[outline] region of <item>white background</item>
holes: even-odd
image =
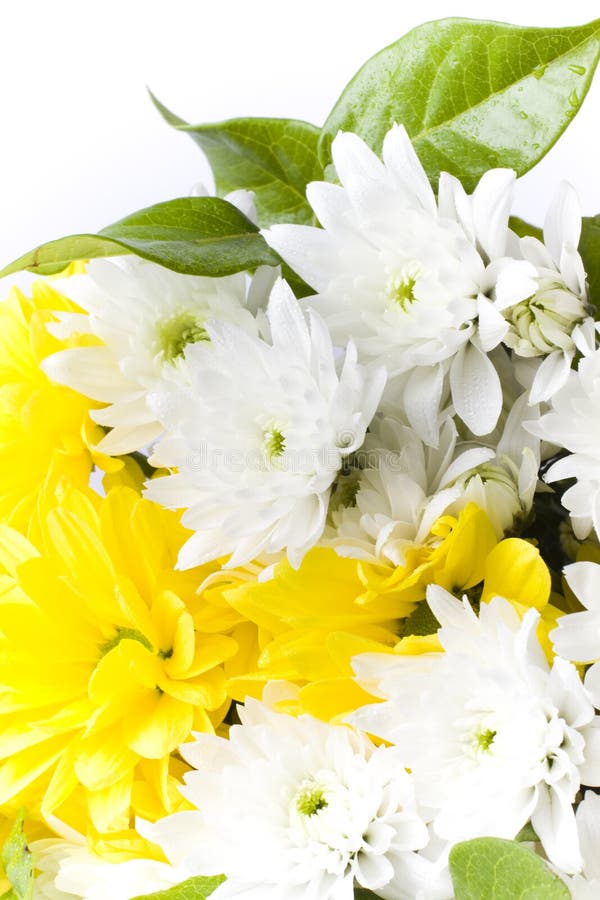
[[[195,182],[207,179],[207,169],[199,150],[188,137],[172,131],[158,116],[146,95],[147,84],[167,106],[190,122],[209,122],[236,116],[285,116],[321,124],[346,83],[367,58],[421,22],[452,15],[493,19],[532,25],[574,25],[593,19],[599,12],[597,0],[572,0],[567,4],[542,4],[511,0],[422,0],[418,3],[386,0],[220,0],[102,0],[0,0],[0,266],[44,241],[73,232],[94,231],[141,207],[186,194]],[[518,184],[517,213],[540,224],[549,196],[561,178],[568,178],[578,189],[585,215],[600,212],[600,72],[580,114],[543,162]]]

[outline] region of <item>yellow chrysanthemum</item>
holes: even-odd
[[[40,490],[45,482],[65,478],[78,487],[86,486],[94,460],[89,448],[101,439],[103,431],[89,419],[89,409],[99,406],[74,391],[52,383],[40,368],[40,362],[49,355],[74,343],[63,343],[49,334],[45,324],[56,319],[52,311],[79,312],[78,307],[55,290],[49,283],[41,281],[33,283],[31,299],[13,287],[7,299],[0,304],[0,520],[20,530],[25,530]],[[122,463],[104,457],[96,459],[106,468],[117,467]]]
[[[536,548],[527,541],[512,538],[498,543],[491,523],[483,511],[470,504],[457,518],[446,516],[436,522],[430,541],[410,552],[406,567],[377,569],[337,555],[330,549],[318,548],[310,552],[296,571],[285,560],[276,566],[272,580],[246,582],[223,589],[223,598],[258,628],[260,645],[255,668],[239,672],[229,679],[229,692],[241,701],[247,693],[259,697],[268,680],[286,680],[301,686],[296,699],[281,706],[290,712],[306,711],[326,720],[334,719],[373,699],[354,683],[351,659],[362,651],[418,653],[440,650],[436,635],[426,634],[432,616],[423,602],[428,584],[437,584],[457,594],[471,591],[486,602],[497,592],[511,601],[519,611],[530,606],[546,611],[550,589],[550,575]],[[413,628],[422,633],[411,634]]]
[[[104,499],[68,488],[59,502],[48,498],[35,526],[36,546],[13,529],[0,525],[0,807],[7,811],[22,804],[58,829],[59,820],[85,833],[89,821],[98,833],[130,828],[132,812],[154,820],[183,802],[175,788],[182,765],[171,753],[195,731],[212,730],[228,709],[223,662],[237,652],[238,643],[218,630],[237,616],[206,612],[207,601],[197,595],[197,586],[215,567],[178,572],[173,569],[179,548],[188,535],[175,514],[159,508],[127,487],[115,487]]]

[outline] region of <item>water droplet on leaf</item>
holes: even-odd
[[[573,64],[572,64],[568,66],[568,69],[575,74],[582,76],[586,73],[586,68],[582,66]]]

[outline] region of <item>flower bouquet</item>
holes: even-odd
[[[290,119],[240,119],[192,127],[154,100],[166,121],[199,144],[214,170],[217,196],[202,191],[137,212],[101,231],[47,242],[3,270],[35,272],[29,297],[14,287],[0,306],[0,806],[6,898],[301,900],[597,897],[600,893],[600,528],[600,354],[596,305],[600,300],[600,218],[582,219],[573,187],[557,184],[542,230],[511,216],[513,183],[551,148],[583,102],[600,54],[600,22],[555,30],[449,18],[420,26],[369,60],[345,89],[322,128]]]

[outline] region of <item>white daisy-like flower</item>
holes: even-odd
[[[412,771],[420,804],[431,810],[435,832],[445,839],[456,841],[487,835],[512,839],[530,819],[549,859],[568,874],[580,870],[581,860],[573,804],[581,784],[600,785],[600,720],[573,664],[557,657],[550,669],[535,633],[540,614],[532,608],[521,620],[511,605],[500,596],[481,606],[478,618],[466,599],[461,602],[436,585],[428,587],[427,602],[441,625],[438,635],[445,652],[406,657],[371,653],[354,658],[354,666],[360,683],[387,702],[362,708],[350,717],[353,724],[396,745],[405,765]]]
[[[574,331],[590,320],[585,270],[577,248],[581,231],[581,214],[575,190],[565,181],[548,212],[544,226],[544,242],[529,236],[520,239],[513,250],[523,260],[500,270],[493,294],[496,309],[502,313],[510,325],[502,341],[518,356],[528,358],[543,358],[535,374],[531,387],[530,398],[535,403],[549,399],[565,383],[577,348]]]
[[[439,206],[403,126],[394,126],[384,138],[382,162],[355,134],[341,133],[333,140],[332,155],[341,186],[318,182],[308,185],[307,196],[323,228],[278,224],[264,232],[265,238],[318,293],[307,301],[324,315],[335,342],[343,346],[351,336],[356,342],[361,358],[384,360],[391,378],[405,376],[398,389],[413,402],[405,411],[411,424],[428,443],[435,444],[437,436],[432,430],[445,384],[449,386],[456,412],[476,435],[491,432],[500,412],[502,394],[499,378],[487,354],[503,337],[508,325],[487,296],[493,286],[488,273],[488,260],[504,256],[508,230],[507,224],[514,173],[503,169],[492,170],[482,178],[473,196],[456,203],[448,183]]]
[[[600,536],[600,349],[594,349],[594,326],[580,330],[576,337],[577,345],[583,356],[576,371],[569,371],[565,384],[552,396],[550,411],[541,416],[539,420],[525,423],[525,427],[534,435],[559,447],[570,451],[570,455],[560,459],[552,465],[544,476],[544,481],[553,482],[569,478],[576,478],[576,483],[564,492],[561,501],[570,514],[574,533],[579,540],[587,537],[592,529]]]
[[[96,422],[111,429],[98,445],[100,451],[114,455],[141,449],[158,437],[163,429],[147,403],[147,394],[166,384],[186,383],[185,356],[187,348],[195,343],[211,341],[205,326],[208,319],[229,320],[253,335],[259,333],[255,312],[266,301],[275,276],[273,268],[260,268],[251,283],[244,273],[218,279],[180,274],[130,255],[112,260],[93,260],[88,264],[86,274],[71,277],[65,283],[64,292],[87,312],[80,314],[58,314],[59,322],[48,327],[55,335],[63,338],[73,333],[89,334],[96,345],[68,349],[48,357],[43,363],[44,371],[54,380],[107,405],[90,413]]]
[[[151,461],[157,465],[178,468],[178,473],[149,482],[147,496],[171,508],[186,509],[182,522],[196,532],[181,549],[179,564],[182,569],[231,554],[230,566],[240,565],[263,554],[286,550],[291,563],[298,566],[305,552],[318,541],[324,529],[331,485],[345,458],[361,446],[385,385],[385,369],[358,364],[354,344],[349,343],[338,375],[330,334],[319,316],[309,312],[308,323],[287,283],[280,281],[271,292],[267,314],[271,335],[269,343],[233,324],[222,321],[205,324],[211,342],[198,343],[187,349],[186,360],[190,386],[154,394],[150,402],[155,415],[167,430],[167,435],[157,446]]]
[[[391,417],[374,420],[365,444],[354,460],[357,467],[337,480],[330,507],[329,525],[324,538],[341,555],[400,566],[405,564],[406,551],[425,542],[435,521],[444,514],[456,515],[471,502],[486,512],[499,539],[524,523],[531,512],[539,468],[539,441],[527,435],[521,426],[523,414],[532,415],[535,411],[527,405],[527,397],[523,393],[510,412],[497,447],[459,441],[455,424],[449,419],[441,427],[438,448],[428,447],[410,427]]]
[[[32,842],[31,848],[36,873],[33,897],[48,900],[70,900],[74,897],[84,900],[124,900],[170,888],[189,877],[184,871],[178,870],[168,863],[150,859],[132,859],[119,862],[111,862],[88,849],[84,842],[76,843],[60,839],[49,838]]]
[[[198,741],[181,747],[182,755],[198,770],[185,774],[184,796],[199,810],[170,815],[154,824],[137,823],[144,836],[161,846],[170,861],[196,874],[226,874],[227,880],[211,895],[216,900],[353,900],[355,883],[384,897],[393,896],[384,890],[394,880],[410,874],[416,858],[415,852],[426,845],[430,837],[417,809],[410,775],[401,767],[396,749],[374,746],[368,738],[345,726],[331,726],[305,714],[297,718],[277,713],[250,699],[239,711],[242,724],[231,727],[229,740],[198,734]]]

